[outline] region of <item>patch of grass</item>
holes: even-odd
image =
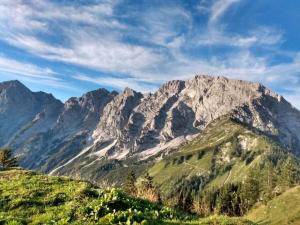
[[[276,197],[270,201],[265,205],[263,204],[257,205],[250,211],[246,217],[247,218],[254,221],[258,224],[263,225],[277,225],[300,224],[300,186],[298,186],[288,190],[282,194]]]
[[[78,203],[76,199],[81,197],[83,202],[86,201],[86,197],[82,194],[87,189],[92,188],[91,185],[85,182],[75,181],[65,177],[56,177],[46,176],[23,170],[11,170],[0,172],[0,203],[0,220],[13,221],[19,221],[20,223],[35,222],[43,222],[46,217],[46,220],[58,220],[64,213],[64,217],[71,218],[72,210],[76,207]]]
[[[254,225],[255,223],[245,219],[232,217],[222,216],[211,216],[211,217],[185,222],[173,220],[174,221],[167,221],[163,224],[168,225]]]
[[[74,180],[66,177],[47,176],[24,170],[15,170],[3,171],[0,172],[0,224],[61,224],[161,224],[163,220],[175,218],[179,219],[187,216],[170,208],[141,199],[131,198],[118,189],[100,189],[86,182]]]
[[[217,224],[247,225],[253,223],[241,218],[232,218],[221,216],[216,216],[204,219],[198,219],[194,216],[191,216],[161,205],[153,203],[143,199],[132,198],[117,189],[100,189],[84,181],[73,180],[67,177],[47,176],[29,171],[18,169],[6,171],[0,171],[0,224],[11,225],[42,224],[56,224],[60,225],[73,224],[87,224],[91,225],[96,224],[102,225],[107,224],[142,225],[179,224],[193,225],[200,224],[206,225]]]

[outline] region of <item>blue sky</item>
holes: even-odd
[[[78,0],[74,1],[44,0],[0,0],[0,81],[18,79],[35,91],[39,90],[50,92],[63,101],[72,96],[79,96],[87,91],[102,87],[112,90],[121,90],[127,86],[142,92],[154,91],[164,82],[174,79],[187,79],[197,74],[218,75],[260,82],[281,94],[300,109],[300,1],[292,0],[176,0],[94,0],[90,1]]]

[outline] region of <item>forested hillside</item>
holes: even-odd
[[[249,209],[257,202],[266,202],[288,189],[300,183],[300,171],[299,160],[293,155],[288,153],[286,149],[275,142],[270,138],[235,121],[228,117],[224,117],[213,122],[197,137],[192,141],[181,146],[177,152],[166,157],[162,160],[149,167],[148,171],[164,200],[172,205],[180,205],[182,209],[194,212],[201,215],[205,216],[217,213],[235,216],[241,216],[246,214]]]

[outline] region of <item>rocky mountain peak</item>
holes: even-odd
[[[113,137],[117,137],[120,132],[119,131],[127,122],[133,110],[139,103],[143,96],[142,94],[133,90],[129,88],[125,88],[124,91],[115,96],[111,102],[107,104],[103,111],[103,117],[94,133],[94,137],[98,136],[98,138],[103,137],[105,140],[106,138],[110,139]]]
[[[161,88],[160,87],[158,91],[159,93],[168,94],[177,94],[181,92],[185,87],[185,81],[179,80],[171,80],[173,81],[169,81],[162,85]]]
[[[29,104],[29,106],[33,104],[32,103],[36,102],[37,103],[37,107],[44,105],[51,104],[53,103],[62,105],[63,104],[50,93],[46,93],[41,91],[35,92],[33,92],[18,80],[11,80],[13,81],[8,81],[0,83],[0,96],[2,103],[2,108],[4,102],[11,104],[20,104],[23,102],[24,106],[25,105]]]
[[[20,98],[12,104],[5,104],[5,98],[0,98],[0,136],[8,138],[13,135],[26,143],[17,147],[19,152],[28,152],[25,165],[35,168],[43,167],[47,171],[53,170],[58,171],[64,167],[65,172],[79,164],[83,165],[94,160],[93,164],[97,169],[97,162],[103,158],[122,160],[132,156],[142,160],[168,152],[177,148],[178,146],[202,132],[211,122],[221,117],[228,115],[273,138],[283,145],[287,146],[294,151],[300,147],[300,112],[291,106],[284,98],[258,83],[232,79],[220,76],[216,77],[203,75],[198,75],[186,81],[177,80],[167,82],[152,94],[144,95],[129,88],[125,88],[122,92],[118,93],[100,89],[87,93],[78,98],[71,98],[63,105],[54,101],[50,95],[43,93],[28,92],[27,98]],[[20,131],[29,124],[32,128],[24,135]],[[16,126],[11,130],[11,124],[15,119],[18,123],[12,123]],[[4,109],[11,109],[10,113],[2,113]],[[36,160],[33,165],[30,160],[33,156]],[[1,83],[0,87],[10,85]],[[15,106],[20,110],[14,111]],[[8,127],[11,131],[7,132]]]
[[[94,99],[101,98],[103,96],[110,94],[110,92],[104,88],[102,88],[92,91],[86,93],[82,95],[79,99],[79,101],[81,101],[87,99]]]
[[[107,98],[105,97],[109,96],[113,97],[116,96],[115,92],[110,92],[107,90],[103,88],[101,88],[96,90],[88,92],[84,94],[80,97],[73,97],[66,101],[65,104],[65,108],[68,109],[73,107],[90,108],[88,109],[95,112],[98,111],[100,106],[103,101],[103,98]]]
[[[0,137],[1,137],[0,144],[10,143],[14,143],[19,142],[14,139],[22,136],[18,133],[20,129],[24,133],[23,137],[30,133],[33,134],[28,130],[35,129],[40,130],[35,125],[42,121],[46,122],[41,125],[44,129],[49,129],[50,125],[49,121],[58,114],[63,105],[60,101],[54,98],[52,94],[48,94],[43,92],[32,92],[25,86],[21,82],[14,80],[0,83]]]
[[[137,97],[133,98],[137,93],[128,88],[118,95],[105,107],[103,117],[95,133],[95,137],[102,137],[98,140],[103,140],[122,139],[123,144],[117,145],[121,152],[137,152],[141,151],[146,152],[156,148],[155,146],[162,146],[155,151],[161,151],[167,143],[178,138],[196,134],[205,128],[205,126],[215,119],[230,113],[235,109],[241,106],[249,105],[256,99],[257,101],[266,95],[277,98],[274,93],[258,83],[239,80],[230,79],[221,76],[217,77],[202,75],[198,75],[191,79],[184,81],[177,80],[166,82],[155,94],[145,95],[141,98]],[[179,144],[184,138],[175,143]],[[131,97],[131,101],[127,100]]]
[[[32,98],[31,94],[32,94],[30,90],[27,87],[17,80],[12,80],[14,81],[8,81],[0,83],[0,97],[2,101],[17,101],[22,99],[23,97],[26,102],[26,98]]]
[[[28,88],[19,81],[17,80],[10,80],[12,81],[7,81],[0,83],[0,89],[6,89],[10,88],[25,89],[29,90]]]
[[[123,97],[124,98],[126,98],[130,96],[137,96],[142,94],[138,92],[137,92],[134,90],[128,87],[126,87],[119,95]]]
[[[117,95],[113,92],[111,92],[103,88],[101,88],[84,94],[80,97],[75,97],[71,98],[65,102],[63,112],[59,116],[57,123],[55,127],[58,133],[62,133],[62,135],[69,135],[77,133],[79,131],[85,130],[92,131],[98,123],[102,114],[104,107]]]

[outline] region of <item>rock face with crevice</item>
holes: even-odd
[[[99,173],[99,168],[110,169],[117,164],[122,166],[122,162],[147,160],[160,157],[173,150],[184,142],[191,139],[200,133],[212,121],[223,116],[228,115],[269,136],[288,148],[296,154],[300,156],[300,112],[292,106],[282,97],[258,83],[228,79],[224,77],[216,77],[200,75],[185,81],[174,80],[166,83],[154,93],[143,94],[127,88],[122,92],[118,93],[100,89],[86,94],[79,98],[71,98],[64,105],[50,95],[43,93],[34,93],[18,82],[7,82],[0,84],[0,129],[1,145],[11,146],[22,158],[22,164],[27,167],[38,169],[55,174],[69,174],[80,177],[86,173]],[[110,162],[103,167],[103,161]]]

